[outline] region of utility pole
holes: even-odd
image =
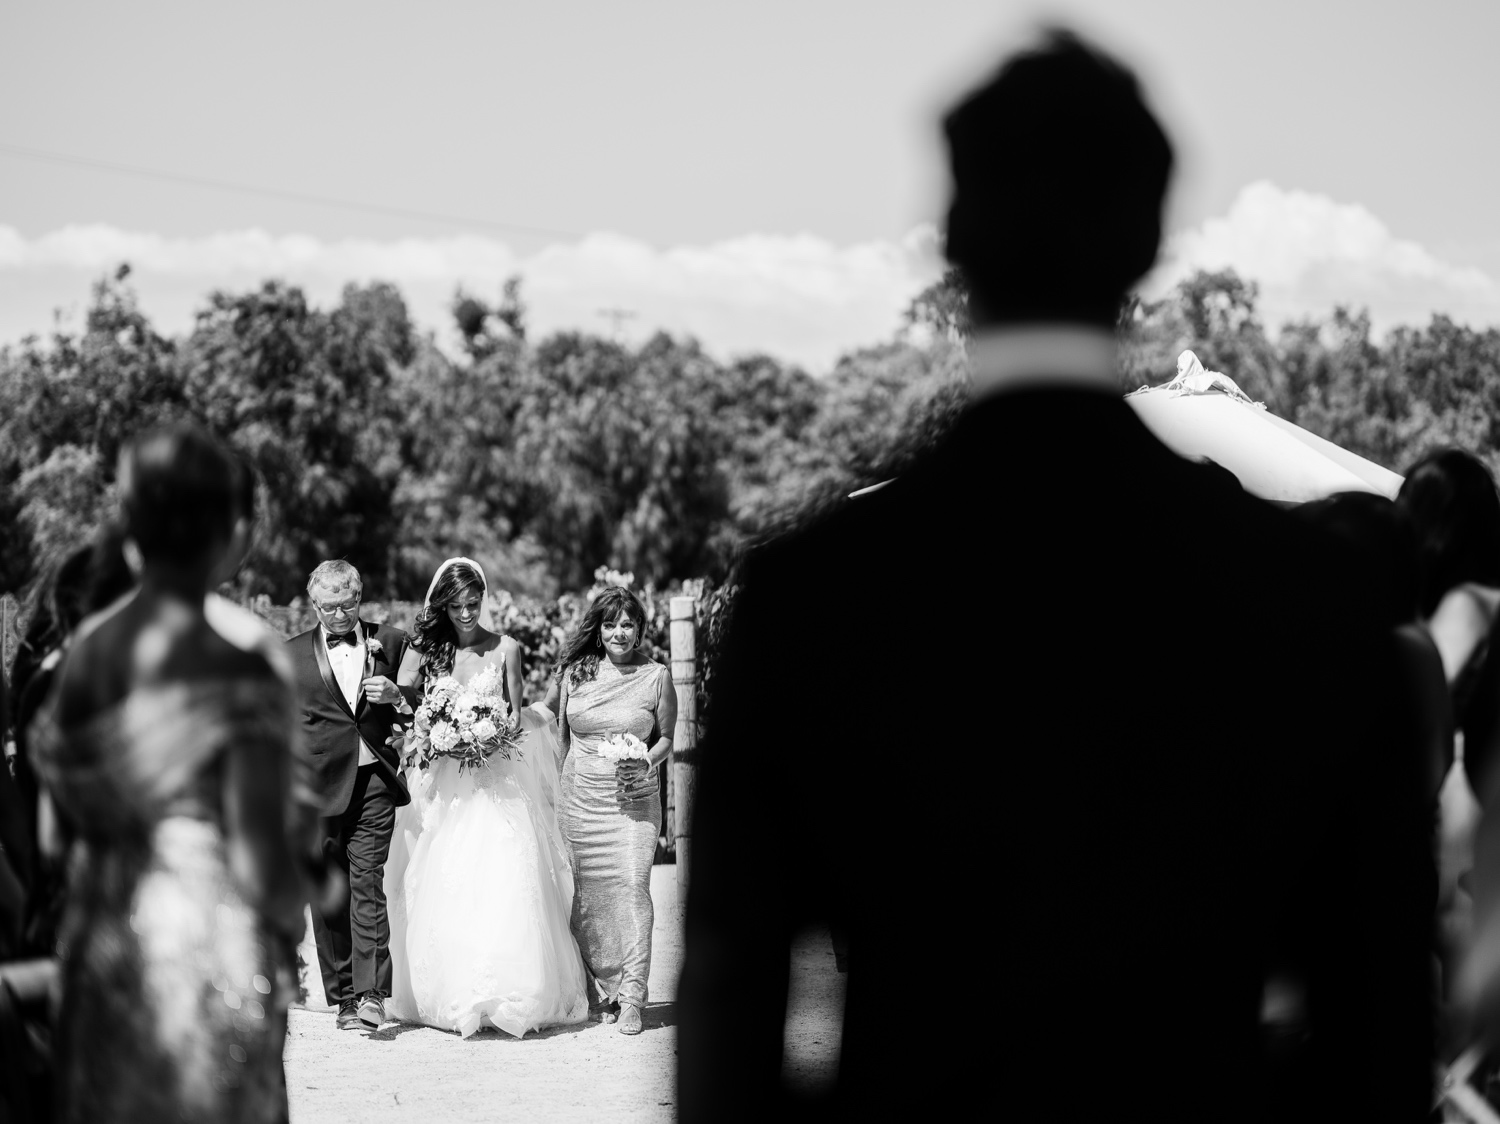
[[[612,337],[616,343],[620,342],[623,323],[628,320],[636,318],[637,313],[632,310],[617,307],[597,309],[597,314],[611,322]]]

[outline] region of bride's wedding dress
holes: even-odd
[[[398,811],[385,873],[394,985],[387,1009],[390,1016],[454,1031],[466,1037],[488,1024],[518,1037],[541,1027],[585,1021],[588,1011],[582,959],[570,929],[574,885],[556,815],[559,746],[546,712],[528,708],[520,713],[527,731],[520,759],[489,758],[487,766],[459,773],[457,760],[439,757],[428,770],[408,772],[412,803]],[[452,675],[465,683],[491,662],[504,666],[499,647],[483,656],[459,650]]]

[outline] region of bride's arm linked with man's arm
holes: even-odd
[[[420,653],[408,643],[398,669],[396,685],[402,696],[404,705],[411,717],[411,724],[401,735],[402,744],[398,748],[398,756],[403,767],[408,767],[414,762],[419,743],[427,738],[428,731],[426,721],[420,710],[422,698],[424,673]]]

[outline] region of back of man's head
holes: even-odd
[[[947,257],[963,271],[970,283],[975,317],[981,326],[1036,322],[1079,322],[1113,329],[1123,297],[1154,263],[1160,238],[1162,206],[1172,164],[1171,145],[1144,101],[1133,73],[1066,31],[1051,31],[1041,46],[1010,58],[992,80],[968,96],[944,120],[954,184],[947,229]]]

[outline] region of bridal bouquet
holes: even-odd
[[[648,747],[642,740],[632,734],[625,732],[613,736],[599,745],[598,752],[600,756],[617,764],[632,760],[647,761],[649,756]]]
[[[485,764],[489,756],[497,754],[504,760],[522,757],[519,745],[524,733],[519,720],[504,699],[502,674],[497,667],[489,666],[464,685],[450,676],[442,677],[431,685],[415,716],[417,729],[427,728],[425,744],[418,746],[415,757],[418,764],[425,769],[438,756],[458,759],[460,770]]]

